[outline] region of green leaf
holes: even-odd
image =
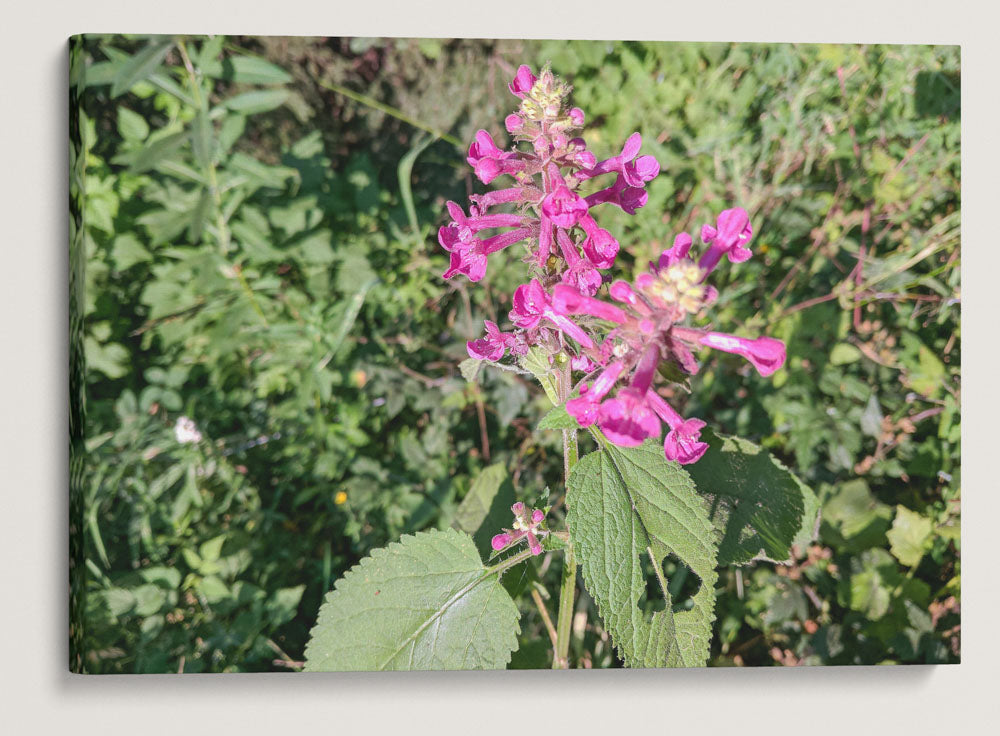
[[[697,494],[689,476],[677,463],[666,461],[660,444],[649,440],[638,448],[621,448],[605,442],[602,449],[584,456],[572,470],[567,486],[568,523],[574,548],[581,563],[587,590],[594,596],[605,624],[627,667],[703,666],[707,661],[714,617],[716,571],[715,536],[705,500]],[[674,612],[665,579],[660,577],[661,591],[667,607],[648,618],[637,608],[646,586],[640,557],[647,554],[658,571],[669,553],[679,558],[702,580],[690,610]]]
[[[205,561],[217,561],[220,556],[222,547],[226,538],[225,534],[213,538],[201,544],[199,548],[199,556]]]
[[[537,426],[537,430],[549,430],[578,429],[579,425],[575,418],[569,415],[563,404],[552,409],[542,418]]]
[[[463,377],[468,382],[474,382],[478,375],[483,361],[473,358],[467,358],[459,363],[459,369]]]
[[[118,271],[124,271],[138,263],[150,260],[152,256],[133,233],[127,232],[115,238],[112,250],[112,259]]]
[[[173,155],[187,140],[189,135],[186,130],[161,137],[149,143],[137,152],[115,157],[115,163],[123,163],[129,166],[132,173],[141,173],[153,168],[162,161]]]
[[[814,535],[818,506],[814,493],[783,465],[756,444],[740,438],[716,435],[708,430],[703,430],[702,437],[711,447],[699,461],[685,468],[695,482],[699,493],[707,497],[711,505],[711,519],[722,534],[717,556],[720,565],[743,565],[755,560],[785,561],[791,557],[790,547],[800,534],[810,541]]]
[[[223,59],[214,59],[203,64],[201,71],[207,76],[243,84],[283,84],[292,80],[291,76],[281,68],[263,59],[249,56],[234,56]]]
[[[836,545],[853,552],[885,544],[885,535],[890,525],[891,508],[885,504],[877,501],[870,491],[866,482],[862,479],[856,479],[842,484],[838,489],[826,502],[823,508],[823,536]]]
[[[118,108],[118,130],[123,139],[130,141],[142,141],[149,135],[149,127],[145,119],[139,114],[123,106]]]
[[[858,348],[848,343],[838,343],[832,350],[830,356],[831,363],[835,365],[842,365],[855,362],[861,358],[862,354]]]
[[[515,493],[504,465],[497,463],[486,468],[477,476],[458,508],[452,526],[457,529],[472,535],[480,554],[489,554],[491,550],[490,543],[492,536],[505,526],[509,526],[512,520],[511,506],[515,499]]]
[[[173,38],[169,36],[161,36],[153,39],[146,46],[118,68],[113,79],[111,91],[112,98],[117,97],[131,89],[135,84],[148,78],[158,67],[174,44]]]
[[[224,102],[225,107],[230,110],[249,115],[268,111],[279,107],[286,102],[290,94],[288,90],[282,89],[266,89],[250,91],[235,95]]]
[[[538,380],[550,401],[554,404],[559,404],[556,389],[556,384],[553,369],[549,362],[548,354],[539,347],[532,347],[527,354],[520,359],[521,367],[529,372]]]
[[[931,538],[934,526],[932,520],[925,517],[903,506],[896,506],[896,515],[891,528],[886,534],[890,544],[890,550],[899,562],[910,567],[915,567],[920,562]]]
[[[518,610],[496,575],[484,567],[470,536],[451,529],[404,536],[399,542],[376,550],[345,574],[326,597],[305,651],[306,671],[428,670],[433,669],[503,669],[517,645]]]

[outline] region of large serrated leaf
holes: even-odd
[[[711,520],[722,534],[718,552],[719,565],[743,565],[755,560],[765,559],[780,562],[788,560],[791,555],[790,545],[807,543],[815,537],[818,503],[814,493],[783,465],[755,443],[736,437],[718,436],[705,429],[701,438],[710,443],[710,449],[700,460],[686,468],[700,492],[711,502]]]
[[[649,441],[640,447],[622,448],[603,442],[603,448],[582,458],[573,469],[568,482],[567,503],[571,539],[580,562],[588,591],[594,596],[604,622],[627,667],[704,666],[708,657],[714,611],[716,574],[715,533],[709,520],[707,502],[698,495],[689,476],[678,464],[667,461],[659,444]],[[648,618],[637,606],[646,586],[640,556],[649,555],[658,568],[669,553],[683,561],[702,580],[690,610],[673,612],[671,597],[664,584],[660,587],[667,607]]]
[[[440,669],[504,669],[513,650],[517,648],[518,610],[496,575],[485,569],[470,536],[451,529],[443,531],[422,532],[375,551],[346,573],[326,596],[305,652],[307,671],[421,670]]]

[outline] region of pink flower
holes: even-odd
[[[667,459],[676,461],[683,465],[694,463],[702,457],[709,447],[707,443],[700,441],[700,430],[706,426],[704,421],[694,418],[685,420],[665,401],[651,389],[647,394],[647,400],[654,410],[671,428],[664,440],[664,452]]]
[[[687,232],[681,233],[676,236],[672,247],[663,251],[658,261],[658,269],[664,269],[676,264],[681,261],[687,259],[692,243],[692,238]]]
[[[599,411],[599,404],[619,379],[625,367],[621,361],[614,361],[607,366],[594,382],[592,386],[581,386],[581,397],[570,399],[566,404],[566,411],[576,419],[581,427],[591,426],[597,420]]]
[[[467,351],[470,357],[480,360],[498,361],[503,357],[507,349],[514,346],[515,340],[513,335],[501,332],[495,322],[485,320],[486,336],[482,339],[467,342]]]
[[[608,203],[615,204],[628,214],[633,214],[648,202],[648,193],[642,188],[628,185],[620,175],[611,187],[591,194],[585,200],[590,207],[602,203]]]
[[[546,319],[555,325],[560,331],[569,336],[585,347],[591,348],[595,345],[586,332],[562,314],[553,309],[551,299],[536,278],[532,281],[517,288],[513,296],[513,308],[510,313],[510,319],[515,325],[527,329],[532,329],[538,326],[542,319]]]
[[[558,284],[553,288],[552,302],[554,309],[561,314],[570,315],[588,315],[620,324],[626,322],[626,315],[620,308],[605,301],[584,295],[571,287],[563,284]]]
[[[601,174],[613,172],[623,173],[626,165],[636,158],[642,144],[642,137],[637,131],[627,139],[619,155],[600,162],[591,170],[585,173],[588,179]],[[642,170],[647,173],[651,170],[647,162],[643,164]]]
[[[579,223],[586,233],[587,237],[582,244],[583,251],[595,266],[599,268],[609,268],[614,262],[619,250],[619,242],[606,230],[598,227],[593,219],[589,214],[585,214],[580,219]]]
[[[526,65],[521,65],[518,70],[514,79],[508,86],[511,93],[519,98],[523,99],[527,93],[531,90],[537,80],[530,67]]]
[[[450,278],[457,273],[462,273],[475,283],[485,276],[488,255],[524,239],[530,235],[529,228],[520,228],[508,231],[486,239],[480,239],[474,235],[470,227],[452,224],[439,229],[438,238],[440,245],[451,253],[449,269],[443,274],[443,278]]]
[[[685,421],[670,430],[664,438],[664,452],[667,459],[676,461],[682,465],[694,463],[702,457],[709,447],[707,443],[700,441],[700,430],[705,427],[705,422],[699,419],[693,418]]]
[[[510,507],[515,517],[513,529],[506,529],[492,538],[491,545],[495,551],[500,551],[511,544],[520,540],[526,538],[532,555],[539,555],[544,551],[538,536],[545,537],[549,531],[543,527],[545,512],[539,509],[533,509],[529,515],[523,502],[517,502]]]
[[[612,443],[625,447],[639,446],[647,438],[660,436],[660,421],[647,403],[645,395],[629,388],[621,390],[615,398],[604,401],[600,406],[597,421],[600,428]]]
[[[587,202],[568,188],[565,184],[561,184],[542,200],[542,212],[558,227],[568,229],[574,227],[588,210]]]
[[[722,211],[718,217],[716,226],[704,225],[701,231],[702,240],[710,246],[697,264],[707,273],[713,270],[723,255],[727,254],[732,263],[744,262],[751,257],[752,253],[745,245],[750,241],[753,232],[747,212],[740,207]]]
[[[484,184],[488,184],[500,174],[513,173],[524,168],[524,162],[517,159],[515,153],[499,149],[494,142],[491,135],[486,130],[479,130],[476,134],[475,138],[468,151],[467,161],[474,169],[477,176]]]
[[[751,362],[761,376],[769,376],[782,367],[786,358],[786,349],[783,342],[774,338],[764,336],[755,339],[741,338],[723,333],[709,332],[699,337],[699,342],[703,345],[728,352],[740,355]]]

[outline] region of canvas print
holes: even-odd
[[[961,655],[960,416],[960,51],[959,47],[536,40],[81,35],[70,40],[70,669],[83,673],[634,668],[958,663]]]

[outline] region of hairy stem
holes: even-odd
[[[557,634],[553,662],[553,669],[569,669],[568,654],[572,628],[573,607],[576,589],[577,564],[572,544],[571,537],[565,551],[557,619]],[[568,480],[571,472],[578,459],[579,454],[576,430],[563,430],[564,487],[568,488]],[[571,366],[568,360],[558,375],[558,384],[557,388],[560,401],[564,403],[568,397],[571,389]]]

